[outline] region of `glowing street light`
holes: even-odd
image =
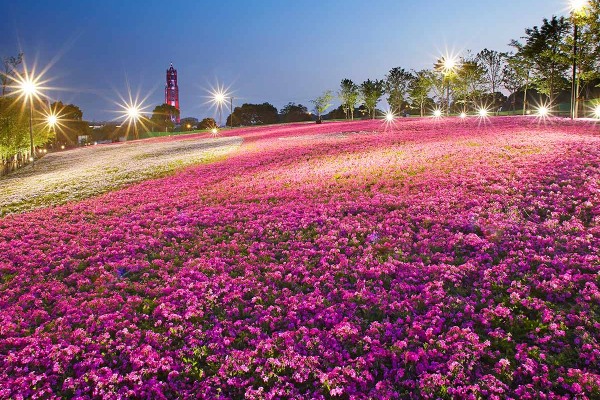
[[[30,127],[30,153],[31,155],[30,160],[32,163],[32,167],[35,167],[35,156],[34,152],[33,131],[33,98],[38,96],[39,94],[37,83],[37,80],[27,74],[17,81],[18,85],[17,86],[18,90],[25,99],[25,100],[29,102],[30,114],[30,119],[29,123]]]
[[[578,41],[578,18],[584,15],[589,5],[589,0],[569,0],[569,6],[571,14],[571,18],[573,23],[573,46],[572,69],[571,105],[571,119],[577,118],[577,107],[579,87],[577,76],[577,63]]]
[[[464,112],[463,111],[460,115],[461,120],[462,119],[466,119],[467,118],[467,114]]]
[[[227,100],[229,100],[230,106],[230,112],[233,117],[233,104],[234,97],[227,93],[225,88],[217,87],[218,88],[210,92],[211,98],[210,102],[212,102],[217,108],[219,112],[219,126],[223,125],[222,124],[222,110],[223,106],[227,103]],[[233,127],[233,120],[231,120],[231,124]]]
[[[435,111],[434,109],[433,116],[436,118],[441,118],[443,114],[441,110],[440,109],[436,109]]]
[[[540,106],[537,110],[538,111],[536,113],[538,117],[545,118],[549,116],[550,115],[550,111],[548,107],[544,106]]]
[[[394,121],[395,120],[395,116],[393,112],[389,111],[388,111],[385,116],[385,118],[386,122],[390,123]]]
[[[58,118],[56,115],[52,114],[51,114],[47,116],[47,123],[49,126],[54,128],[55,126],[58,122]]]
[[[489,115],[489,110],[483,107],[478,110],[478,115],[482,118],[487,118]]]
[[[46,115],[46,125],[53,131],[54,135],[54,145],[55,147],[57,141],[56,126],[60,123],[59,120],[59,116],[52,111],[50,111],[50,113]]]
[[[218,130],[217,128],[213,128],[211,131],[212,135],[215,136],[218,134]]]
[[[447,85],[447,114],[450,115],[450,80],[449,76],[456,72],[459,67],[459,62],[457,58],[453,55],[446,55],[441,58],[436,65],[436,68],[443,74],[446,79]]]
[[[600,119],[600,105],[596,105],[594,109],[594,113],[593,113],[595,118]]]

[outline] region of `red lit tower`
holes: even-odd
[[[173,65],[171,62],[170,68],[167,70],[166,75],[165,99],[165,103],[171,105],[180,111],[179,98],[179,94],[177,78],[177,70],[173,69]],[[178,116],[172,121],[179,124],[180,122],[180,117]]]

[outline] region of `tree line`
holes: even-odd
[[[423,116],[435,109],[453,113],[469,112],[484,108],[493,111],[521,108],[523,112],[534,106],[556,107],[560,103],[570,103],[568,96],[573,81],[570,75],[573,62],[577,70],[575,85],[577,108],[582,116],[584,101],[599,97],[600,69],[600,0],[591,0],[584,9],[573,11],[570,18],[554,16],[543,20],[541,25],[525,29],[523,37],[510,41],[511,52],[484,49],[476,53],[469,51],[455,57],[447,55],[437,60],[430,69],[408,70],[400,67],[392,68],[383,79],[367,80],[359,84],[347,78],[342,80],[337,93],[328,90],[314,100],[315,109],[319,116],[326,110],[336,96],[341,104],[335,115],[354,120],[356,110],[375,119],[376,108],[384,95],[392,113],[397,115],[411,113]],[[502,93],[503,89],[509,93],[508,97]],[[576,57],[573,51],[575,44],[577,48]],[[579,35],[574,35],[575,25]]]

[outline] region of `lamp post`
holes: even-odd
[[[30,102],[29,103],[30,113],[29,123],[30,143],[30,150],[32,166],[34,169],[35,165],[34,143],[33,140],[33,108],[34,104],[33,99],[38,93],[38,89],[35,81],[27,77],[20,82],[20,86],[19,88],[25,97],[26,101]]]
[[[229,95],[221,89],[213,93],[212,102],[217,106],[219,113],[219,126],[222,126],[222,109],[229,99],[229,101],[231,116],[231,125],[233,128],[233,103],[234,97]]]
[[[572,120],[577,119],[578,109],[577,111],[578,96],[577,69],[578,35],[578,30],[577,17],[584,13],[585,9],[589,6],[588,0],[570,0],[571,17],[573,24],[573,46],[572,69],[571,101],[571,110],[570,116]]]
[[[141,116],[140,108],[135,105],[132,105],[127,108],[127,120],[129,123],[133,123],[134,135],[135,139],[138,139],[138,135],[137,124]]]
[[[458,63],[455,57],[451,56],[444,56],[441,60],[437,65],[438,70],[440,70],[444,76],[446,80],[447,85],[446,90],[447,91],[446,96],[446,103],[447,101],[446,107],[447,107],[446,111],[448,116],[450,115],[450,76],[455,72],[458,67]]]
[[[54,136],[54,148],[56,148],[57,141],[56,126],[58,122],[58,117],[56,114],[50,113],[52,114],[47,115],[46,120],[47,125],[52,129]]]

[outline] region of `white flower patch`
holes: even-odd
[[[181,168],[195,164],[210,162],[231,152],[240,146],[244,139],[237,137],[212,138],[159,141],[140,141],[94,146],[50,154],[37,161],[34,168],[28,166],[7,176],[0,178],[0,216],[60,204],[93,196],[136,182],[165,175]]]

